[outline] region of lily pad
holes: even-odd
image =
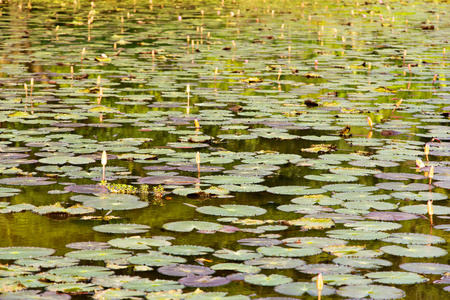
[[[195,229],[199,231],[207,230],[208,231],[215,231],[219,230],[224,227],[223,226],[223,225],[215,223],[210,222],[198,221],[177,221],[179,222],[174,222],[163,224],[163,228],[167,230],[181,232],[189,232]]]
[[[413,284],[422,283],[428,281],[428,279],[418,274],[410,272],[402,272],[388,271],[383,272],[376,272],[366,273],[365,276],[371,279],[376,282],[380,283],[389,284]]]
[[[150,227],[146,225],[136,224],[127,224],[121,223],[123,224],[112,224],[98,225],[93,227],[93,230],[100,232],[108,233],[129,234],[134,234],[147,232],[150,228]]]
[[[253,206],[243,205],[221,205],[220,207],[212,206],[203,206],[196,209],[196,211],[206,214],[222,216],[233,217],[238,217],[255,216],[264,214],[267,212],[265,209]]]
[[[252,275],[248,275],[244,277],[244,281],[245,281],[251,284],[265,286],[277,286],[283,284],[289,283],[293,281],[293,279],[289,277],[282,275],[276,274],[272,274],[268,276],[263,274],[256,274]]]
[[[355,285],[353,286],[346,286],[342,287],[337,290],[337,294],[344,297],[357,298],[363,298],[368,297],[371,299],[397,299],[405,297],[405,292],[402,290],[394,287],[377,285]]]
[[[404,270],[411,272],[413,272],[423,274],[433,274],[442,275],[450,272],[450,265],[446,264],[436,263],[404,263],[399,266],[399,267]]]
[[[312,296],[318,296],[318,292],[317,290],[316,283],[302,282],[293,282],[284,284],[275,287],[275,291],[282,294],[294,296],[301,296],[306,293]],[[324,296],[331,295],[336,292],[334,288],[324,285],[320,295]]]
[[[1,247],[0,250],[0,259],[5,260],[14,260],[24,258],[33,258],[42,257],[46,256],[51,255],[55,252],[55,250],[50,248],[30,247]]]
[[[447,251],[441,248],[432,246],[414,245],[407,245],[407,248],[395,245],[391,245],[389,246],[384,246],[380,248],[380,250],[392,255],[409,257],[424,258],[439,257],[447,255]]]

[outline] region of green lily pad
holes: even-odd
[[[130,263],[138,265],[143,265],[155,267],[159,267],[169,265],[180,263],[185,263],[186,259],[182,257],[167,255],[156,251],[152,251],[145,254],[140,254],[130,257],[127,259]]]
[[[324,278],[323,279],[324,283],[335,286],[352,285],[366,285],[372,283],[372,280],[368,279],[363,276],[359,275],[345,274],[327,274],[322,277]],[[317,276],[312,279],[313,281],[317,281]]]
[[[321,249],[314,247],[293,248],[289,248],[277,246],[272,246],[270,247],[261,247],[257,248],[257,252],[258,252],[266,256],[270,256],[291,257],[295,257],[312,256],[321,253],[322,251]]]
[[[176,281],[168,280],[162,280],[158,279],[154,280],[150,280],[145,278],[125,283],[122,288],[140,291],[151,292],[155,292],[175,290],[184,288],[184,285],[180,284]]]
[[[164,246],[159,248],[159,252],[160,251],[164,253],[176,255],[203,255],[208,253],[209,252],[214,252],[214,249],[213,249],[209,247],[202,246],[188,245],[173,245],[169,246]]]
[[[304,282],[293,282],[284,284],[275,287],[275,291],[282,294],[294,296],[301,296],[306,293],[312,296],[318,296],[318,293],[316,283]],[[331,287],[324,285],[320,295],[324,296],[331,295],[335,293],[335,289]]]
[[[121,223],[123,224],[112,224],[98,225],[93,227],[93,230],[100,232],[109,233],[130,234],[134,234],[147,232],[150,228],[150,227],[146,225],[136,224],[127,224]]]
[[[428,279],[418,274],[410,272],[402,272],[388,271],[383,272],[376,272],[366,273],[365,276],[371,279],[376,282],[380,283],[389,284],[413,284],[422,283],[428,281]]]
[[[248,260],[243,263],[247,264],[245,265],[256,266],[263,269],[286,269],[295,268],[299,266],[303,265],[306,263],[304,261],[299,259],[272,257],[260,257],[262,258],[251,259],[253,260]]]
[[[390,235],[388,234],[383,232],[373,231],[357,230],[349,229],[337,229],[339,230],[335,230],[327,231],[327,235],[332,238],[335,238],[347,240],[376,240],[388,237]]]
[[[46,257],[26,258],[22,258],[15,261],[15,263],[23,266],[27,266],[45,268],[66,267],[73,266],[78,264],[79,260],[75,258],[55,256],[44,256]]]
[[[248,265],[237,263],[221,263],[211,266],[211,269],[216,270],[231,270],[240,272],[244,273],[248,273],[253,274],[258,273],[262,270],[259,267]]]
[[[168,246],[172,244],[167,240],[152,238],[143,238],[139,236],[134,236],[132,237],[120,238],[109,240],[108,243],[112,246],[119,248],[137,250],[143,249],[145,250],[150,249],[154,247]]]
[[[85,157],[67,156],[52,156],[54,157],[49,157],[40,159],[39,162],[43,164],[49,164],[62,165],[68,163],[68,164],[77,165],[88,164],[93,163],[96,161],[93,159]]]
[[[34,258],[47,256],[52,255],[55,251],[56,250],[50,248],[30,247],[1,247],[0,250],[0,259],[5,260],[14,260],[24,258]]]
[[[435,274],[442,275],[450,272],[450,265],[446,264],[434,263],[404,263],[399,266],[399,267],[404,270],[411,272],[413,272],[423,274]]]
[[[174,222],[163,224],[163,228],[167,230],[181,232],[189,232],[195,229],[201,231],[205,230],[208,231],[215,231],[220,230],[223,226],[223,225],[215,223],[210,222],[198,221],[177,221],[179,222]]]
[[[334,259],[333,258],[333,262],[341,265],[357,268],[366,269],[375,269],[393,265],[390,261],[381,259],[373,258],[369,258],[347,257],[338,257]]]
[[[320,175],[307,175],[303,177],[306,179],[318,181],[333,182],[348,182],[357,181],[358,179],[357,177],[348,175],[334,174],[322,174]]]
[[[439,257],[447,255],[447,251],[441,248],[432,246],[414,245],[407,245],[407,248],[395,245],[391,245],[389,246],[384,246],[380,248],[380,250],[392,255],[409,257],[424,258]]]
[[[417,193],[407,192],[396,192],[389,194],[392,196],[396,198],[405,200],[424,201],[428,201],[430,200],[435,201],[448,199],[447,195],[439,193],[433,192],[420,192],[416,194]]]
[[[415,214],[421,214],[423,215],[428,213],[427,205],[425,204],[423,205],[414,205],[404,206],[399,209],[400,210],[404,212]],[[438,205],[433,205],[434,216],[435,215],[449,215],[450,213],[450,208],[446,206]]]
[[[394,287],[377,285],[355,285],[353,286],[346,286],[342,287],[337,290],[337,294],[344,297],[357,298],[364,298],[368,297],[371,299],[397,299],[405,297],[405,292],[402,290]]]
[[[256,274],[252,275],[248,275],[244,277],[244,281],[245,281],[251,284],[265,286],[277,286],[283,284],[289,283],[293,281],[293,279],[289,277],[282,275],[276,274],[272,274],[268,276],[263,274]]]
[[[357,230],[358,230],[381,231],[398,229],[402,227],[402,225],[397,223],[389,222],[366,221],[365,221],[358,221],[356,222],[345,223],[344,226],[347,227],[351,227]]]
[[[288,195],[307,195],[320,193],[325,192],[324,190],[320,189],[310,189],[310,187],[306,186],[276,186],[278,187],[274,187],[267,189],[267,192],[275,194]]]
[[[265,209],[253,206],[243,205],[221,205],[220,207],[212,206],[203,206],[196,209],[198,212],[206,214],[222,216],[233,217],[238,217],[255,216],[264,214],[267,212]]]
[[[393,233],[388,237],[381,240],[383,241],[393,243],[397,243],[411,245],[411,244],[418,245],[425,245],[439,243],[444,243],[445,239],[441,237],[432,235],[415,233]]]
[[[46,289],[50,291],[62,293],[75,294],[85,293],[92,292],[100,290],[102,290],[102,287],[87,283],[61,283],[57,284],[54,284],[49,286],[48,285]]]
[[[234,260],[243,260],[241,261],[258,258],[262,256],[260,253],[257,253],[251,250],[242,249],[240,250],[234,251],[226,249],[222,249],[214,252],[213,255],[214,256],[225,259]]]
[[[91,260],[98,261],[107,260],[122,259],[127,258],[131,256],[130,252],[121,250],[111,249],[96,249],[92,250],[81,250],[69,252],[65,254],[65,256],[74,258],[82,260]]]
[[[94,266],[75,266],[71,267],[66,267],[53,269],[48,271],[51,274],[63,276],[72,276],[84,278],[103,277],[108,276],[114,274],[114,271],[104,267]]]

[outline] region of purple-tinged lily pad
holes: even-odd
[[[173,265],[165,266],[158,268],[158,272],[165,275],[174,276],[180,276],[180,277],[196,275],[210,275],[214,273],[215,271],[208,267],[195,265],[182,264],[180,265]]]
[[[206,275],[204,276],[192,276],[184,277],[179,280],[180,283],[186,286],[195,287],[204,287],[221,286],[229,283],[231,281],[230,280],[224,277],[215,277]]]
[[[380,212],[376,211],[365,215],[366,218],[375,220],[388,221],[399,221],[410,220],[419,218],[419,216],[414,214],[407,213],[401,212],[396,212],[384,211]]]

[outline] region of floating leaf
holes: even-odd
[[[173,265],[165,266],[158,268],[158,272],[165,275],[174,276],[180,276],[180,277],[196,275],[209,275],[214,273],[215,271],[207,267],[195,265],[181,264],[183,265]]]
[[[130,263],[140,265],[144,265],[158,267],[170,265],[180,263],[185,263],[186,261],[187,260],[181,257],[163,254],[162,253],[153,251],[145,254],[140,254],[130,257],[127,259]]]
[[[145,296],[144,292],[137,291],[125,289],[116,289],[112,288],[114,289],[108,289],[100,291],[96,291],[95,296],[99,299],[105,300],[128,299],[140,299],[140,298]]]
[[[177,221],[179,222],[174,222],[163,224],[163,228],[167,230],[181,232],[189,232],[195,229],[199,231],[205,231],[203,230],[211,231],[215,231],[219,230],[224,227],[223,226],[223,225],[215,223],[210,222],[198,221]]]
[[[333,262],[341,265],[357,268],[368,269],[374,269],[392,265],[393,264],[389,261],[381,259],[371,258],[346,257],[338,257],[334,259],[333,258]]]
[[[275,194],[288,195],[306,195],[324,192],[323,190],[319,189],[310,189],[310,187],[306,186],[276,186],[278,187],[274,187],[267,189],[267,192]]]
[[[212,266],[211,265],[211,269],[216,270],[232,270],[244,273],[255,274],[253,273],[258,273],[262,270],[259,267],[248,265],[237,263],[220,263]]]
[[[401,211],[414,214],[421,214],[423,215],[428,213],[427,205],[423,204],[425,205],[414,205],[404,206],[400,208]],[[450,208],[445,206],[439,205],[433,205],[434,213],[434,215],[449,215],[450,213]]]
[[[371,279],[376,282],[380,283],[389,284],[415,284],[424,282],[428,281],[428,279],[418,274],[409,272],[402,272],[386,271],[384,272],[374,272],[365,274],[365,276]]]
[[[122,275],[116,276],[118,275],[111,275],[113,276],[101,277],[95,277],[90,281],[95,284],[105,287],[119,288],[123,286],[123,284],[140,279],[141,279],[141,277],[135,276]]]
[[[80,250],[69,252],[65,254],[68,257],[70,257],[82,260],[92,260],[97,261],[106,260],[121,259],[126,258],[131,256],[130,252],[121,250],[111,249],[97,249],[93,250]]]
[[[428,184],[419,183],[415,183],[405,184],[401,182],[382,182],[384,183],[380,183],[376,184],[376,187],[387,190],[400,191],[404,191],[408,192],[415,191],[422,191],[430,189]]]
[[[345,223],[344,226],[347,227],[351,227],[357,230],[358,230],[381,231],[398,229],[402,227],[402,225],[397,223],[389,222],[366,221],[365,221],[358,221],[356,222]]]
[[[202,182],[213,184],[223,185],[232,184],[237,185],[250,184],[262,183],[265,180],[259,177],[250,177],[236,176],[216,175],[212,175],[210,176],[205,176],[200,178]]]
[[[138,236],[134,237],[118,238],[117,239],[109,240],[108,243],[109,244],[115,247],[126,249],[138,250],[143,249],[151,249],[151,247],[158,247],[171,245],[171,243],[167,241],[162,239],[152,238],[142,238]]]
[[[335,286],[350,285],[364,285],[372,283],[372,280],[368,279],[363,276],[359,275],[345,274],[327,274],[322,277],[324,278],[323,279],[324,283]],[[317,281],[317,276],[312,279],[313,281]]]
[[[186,286],[195,287],[206,287],[219,286],[224,285],[230,282],[230,280],[224,277],[214,277],[206,275],[204,276],[192,276],[184,277],[179,280],[180,283]]]
[[[257,248],[257,252],[258,252],[266,256],[272,256],[291,257],[295,257],[312,256],[321,253],[322,251],[321,249],[314,247],[292,248],[288,248],[276,246],[272,246],[270,247],[261,247]]]
[[[298,259],[287,258],[269,257],[260,257],[262,258],[258,258],[250,260],[245,261],[245,265],[258,266],[259,268],[266,269],[286,269],[295,268],[299,266],[303,265],[306,263],[302,260]]]
[[[170,254],[179,255],[203,255],[208,253],[209,252],[214,252],[214,249],[213,249],[209,247],[202,246],[188,245],[175,245],[177,246],[171,245],[173,246],[164,246],[159,248],[159,251]]]
[[[283,284],[288,283],[293,281],[292,278],[282,275],[276,274],[272,274],[268,276],[263,274],[256,274],[252,275],[248,275],[244,277],[244,281],[248,282],[248,283],[257,285],[266,286],[277,286]]]
[[[383,254],[383,252],[378,250],[367,250],[366,251],[365,246],[329,246],[323,248],[323,251],[328,252],[339,257],[345,257],[366,258],[370,258],[378,256],[382,254]]]
[[[401,212],[371,212],[365,216],[366,218],[371,219],[383,221],[397,221],[410,220],[419,218],[419,216],[414,214],[407,213]]]
[[[109,233],[132,234],[143,233],[149,231],[150,227],[146,225],[136,224],[127,224],[121,223],[123,224],[112,224],[98,225],[93,227],[93,230],[100,232]]]
[[[389,234],[382,232],[372,231],[358,230],[348,229],[350,230],[342,229],[337,229],[339,230],[335,230],[327,231],[327,235],[332,238],[344,239],[349,240],[376,240],[388,237],[390,235]]]
[[[294,247],[301,246],[301,247],[310,246],[315,247],[322,248],[326,246],[332,246],[345,245],[349,242],[343,240],[337,239],[328,238],[320,237],[293,237],[291,238],[287,238],[283,240],[283,243],[290,247]]]
[[[384,246],[380,248],[380,250],[392,255],[401,256],[422,258],[431,257],[438,257],[446,255],[447,251],[441,248],[432,246],[414,245],[407,245],[407,248],[395,245],[391,245],[389,246]]]
[[[445,239],[444,238],[432,235],[425,234],[411,233],[393,233],[388,237],[381,240],[383,241],[393,243],[407,244],[424,245],[439,243],[444,243]]]
[[[350,267],[336,265],[334,264],[306,264],[308,265],[303,265],[296,268],[298,271],[309,274],[317,274],[321,273],[325,275],[328,274],[343,274],[350,273],[354,271],[354,269]]]
[[[337,290],[337,294],[344,297],[357,298],[363,298],[368,297],[371,299],[394,299],[403,298],[405,295],[404,291],[400,289],[394,287],[377,285],[355,285],[353,286],[346,286],[342,287]]]
[[[114,274],[114,271],[104,267],[94,266],[75,266],[71,267],[66,267],[53,269],[48,271],[51,274],[63,276],[74,276],[84,278],[103,277],[108,276]]]
[[[102,287],[87,283],[60,283],[58,284],[54,284],[47,287],[46,289],[50,291],[62,293],[75,294],[85,293],[92,292],[100,290],[102,290]]]
[[[32,247],[0,247],[0,259],[3,260],[14,260],[24,258],[35,258],[51,255],[56,251],[53,249],[48,248]]]
[[[450,272],[450,265],[446,264],[434,263],[404,263],[399,266],[399,267],[404,270],[417,273],[424,274],[435,274],[442,275]]]
[[[332,219],[322,218],[318,218],[305,217],[295,220],[290,220],[286,222],[290,225],[297,226],[302,226],[302,228],[307,229],[324,229],[334,227],[335,225],[334,221]]]
[[[275,291],[282,294],[296,296],[302,296],[305,292],[312,296],[317,296],[318,294],[316,283],[302,282],[291,282],[293,283],[288,283],[275,287]],[[324,296],[331,295],[335,293],[335,289],[331,287],[324,285],[320,295]]]
[[[140,279],[124,283],[123,288],[128,289],[149,292],[155,292],[175,290],[184,288],[184,285],[178,283],[178,282],[170,280],[162,280],[158,279],[154,280],[150,280],[145,278]]]
[[[15,263],[23,266],[27,266],[45,268],[66,267],[73,266],[78,264],[79,260],[75,258],[55,256],[44,256],[46,257],[28,258],[22,258],[15,261]]]
[[[348,175],[336,174],[322,174],[320,175],[307,175],[303,177],[306,179],[318,181],[333,182],[349,182],[356,181],[359,179],[356,177]]]
[[[226,249],[222,249],[214,252],[213,255],[214,256],[225,259],[234,260],[243,260],[241,261],[258,258],[262,256],[260,253],[257,253],[251,250],[242,249],[240,250],[234,251]]]
[[[407,192],[395,192],[390,194],[393,197],[405,200],[424,201],[428,201],[430,200],[435,201],[448,199],[448,197],[444,194],[433,192],[420,192],[416,194],[417,193]]]
[[[203,206],[196,209],[196,211],[206,214],[222,216],[235,217],[241,217],[261,215],[267,212],[265,209],[253,206],[243,205],[221,205],[220,207],[212,206]]]

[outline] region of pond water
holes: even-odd
[[[450,34],[449,3],[444,1],[171,1],[4,1],[0,1],[0,229],[0,299],[296,299],[318,299],[316,279],[320,272],[326,284],[320,294],[325,299],[365,298],[382,299],[442,299],[450,292],[449,238],[450,138],[450,105],[448,41]]]

